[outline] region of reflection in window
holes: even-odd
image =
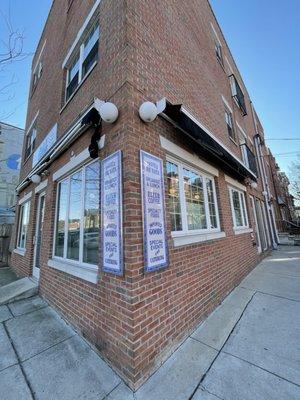
[[[100,218],[99,211],[100,167],[98,159],[59,183],[58,194],[57,215],[54,256],[61,257],[67,259],[97,265],[99,258],[98,254],[99,244],[99,230]]]
[[[206,178],[207,192],[209,209],[210,219],[211,228],[217,228],[218,225],[217,220],[217,216],[215,203],[214,194],[213,181],[210,179]]]
[[[194,172],[184,169],[184,187],[186,203],[186,207],[188,226],[188,230],[205,229],[207,228],[207,224],[206,220],[204,200],[203,181],[202,177]]]
[[[166,164],[167,172],[167,179],[169,210],[172,228],[172,232],[191,233],[195,234],[195,231],[206,231],[219,230],[219,220],[214,182],[213,179],[208,177],[201,173],[191,169],[180,162],[168,160]]]
[[[178,166],[173,163],[168,161],[167,164],[168,199],[169,199],[169,209],[171,220],[172,231],[177,231],[182,229],[181,218],[180,202],[179,189],[179,185]]]
[[[100,175],[100,165],[97,161],[96,163],[91,164],[86,168],[85,177],[85,195],[84,218],[84,231],[83,254],[83,261],[89,263],[94,264],[98,264],[99,258],[99,224],[100,220],[99,211],[99,193],[100,181],[99,183]]]
[[[68,224],[68,237],[67,258],[75,260],[79,260],[79,245],[80,229],[81,207],[82,181],[82,173],[81,171],[71,176],[70,185],[70,202]]]
[[[20,208],[19,225],[18,237],[17,246],[18,248],[25,249],[26,247],[26,241],[27,237],[29,220],[30,203],[28,200],[26,203],[22,204]]]
[[[248,223],[247,214],[246,210],[244,193],[240,191],[234,189],[230,189],[231,202],[233,217],[234,227],[238,228],[243,227],[248,227]]]
[[[63,257],[65,232],[66,218],[68,198],[68,180],[64,180],[59,184],[58,189],[58,200],[57,223],[56,232],[55,253],[56,256]]]

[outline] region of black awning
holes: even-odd
[[[160,115],[167,120],[178,129],[190,138],[196,145],[196,151],[199,155],[220,168],[226,173],[240,180],[244,180],[245,178],[249,178],[254,181],[258,181],[256,175],[234,156],[230,152],[202,127],[194,121],[192,117],[183,109],[182,105],[172,105],[167,102],[166,107]]]

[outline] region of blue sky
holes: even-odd
[[[300,53],[299,49],[300,27],[299,19],[300,13],[300,0],[288,0],[284,2],[267,0],[210,0],[231,50],[242,75],[258,114],[264,126],[266,138],[300,138],[300,84],[299,73]],[[34,52],[51,4],[53,0],[1,0],[0,7],[1,13],[8,15],[10,10],[12,24],[24,33],[24,51],[30,53]],[[0,71],[0,77],[1,87],[9,81],[14,73],[16,83],[9,90],[15,96],[9,101],[0,96],[0,111],[2,115],[13,114],[4,121],[22,127],[25,122],[31,63],[31,56],[24,60],[8,66],[4,71]],[[272,141],[268,142],[273,154],[300,151],[300,140],[298,141]],[[297,154],[277,155],[280,167],[287,172],[292,161],[297,158]],[[0,37],[5,39],[7,31],[0,15]]]
[[[279,1],[263,0],[211,0],[211,4],[246,85],[258,114],[264,127],[266,138],[300,138],[300,48],[299,44],[300,32],[300,0]],[[300,141],[278,141],[267,142],[273,154],[277,154],[300,151]],[[297,154],[276,155],[280,167],[288,173],[292,161],[297,159]],[[290,180],[294,178],[290,174]]]

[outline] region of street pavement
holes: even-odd
[[[281,246],[255,268],[223,302],[146,382],[137,392],[133,393],[120,378],[68,324],[43,300],[37,296],[0,307],[0,400],[74,400],[78,399],[97,400],[275,400],[300,400],[300,247]]]

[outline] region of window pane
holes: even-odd
[[[211,228],[217,228],[217,220],[216,207],[214,199],[214,190],[213,183],[211,179],[206,178],[207,190],[208,201],[210,218]]]
[[[79,260],[80,231],[81,204],[82,182],[82,171],[80,171],[71,176],[70,185],[70,204],[69,208],[68,231],[67,259]]]
[[[100,165],[99,161],[97,161],[86,167],[85,180],[85,197],[84,220],[84,232],[83,255],[83,262],[89,263],[97,265],[99,262],[99,221],[100,217],[99,208],[100,173]]]
[[[82,77],[83,77],[88,73],[90,69],[98,58],[98,48],[99,30],[99,26],[97,25],[96,24],[90,33],[84,44],[84,48],[83,57],[84,59],[82,67]]]
[[[168,192],[169,210],[171,218],[171,227],[172,231],[178,231],[182,230],[181,214],[180,203],[179,186],[178,167],[175,163],[167,162],[167,178]]]
[[[99,26],[97,23],[92,29],[84,43],[84,59],[85,59],[94,46],[97,41],[98,41],[99,37]]]
[[[18,247],[23,248],[27,247],[26,246],[26,241],[28,228],[29,218],[29,202],[27,202],[21,206],[20,213],[20,221],[19,232]]]
[[[66,216],[68,197],[68,181],[66,180],[59,184],[58,206],[57,215],[56,237],[55,246],[55,256],[63,257],[64,248],[65,232]]]
[[[203,178],[199,175],[191,171],[184,169],[184,188],[186,203],[187,218],[188,230],[202,229],[206,229],[207,225],[205,213],[204,197],[203,186]]]
[[[247,219],[246,215],[245,202],[244,204],[245,199],[243,194],[241,192],[240,194],[240,200],[242,209],[243,217],[243,222],[244,220],[243,225],[246,226],[247,224]]]
[[[79,54],[69,69],[68,76],[67,93],[66,95],[67,99],[73,94],[77,87],[79,83]]]
[[[236,223],[236,226],[243,226],[242,213],[240,201],[239,194],[240,193],[236,191],[232,191],[232,198],[234,211]]]

